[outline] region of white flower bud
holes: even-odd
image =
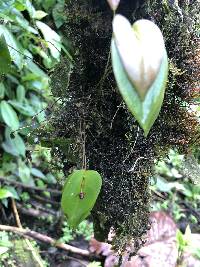
[[[115,11],[117,8],[120,2],[120,0],[107,0],[112,10]]]
[[[143,99],[154,81],[159,71],[162,60],[165,53],[165,46],[162,34],[159,28],[152,22],[144,19],[136,21],[132,26],[126,18],[121,15],[116,15],[113,21],[113,26],[114,38],[117,49],[121,60],[128,77],[137,91],[140,97]]]

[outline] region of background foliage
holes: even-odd
[[[35,7],[29,0],[10,0],[8,1],[0,1],[0,16],[3,22],[0,26],[0,32],[5,37],[12,60],[12,71],[1,77],[0,86],[0,111],[1,133],[0,140],[1,144],[0,157],[1,164],[0,173],[1,177],[24,183],[24,184],[32,186],[46,187],[46,184],[52,184],[56,183],[55,174],[49,164],[51,161],[50,149],[40,146],[40,144],[35,145],[38,140],[31,140],[34,145],[27,144],[27,137],[28,133],[38,126],[44,124],[47,116],[46,108],[53,100],[50,89],[48,72],[59,62],[62,44],[61,37],[50,27],[60,27],[62,24],[62,20],[58,13],[63,9],[64,1],[40,1],[34,1],[38,3]],[[21,197],[13,187],[4,186],[1,190],[1,197],[6,205],[5,195],[3,198],[3,194],[7,190],[16,198]],[[48,25],[49,18],[50,16],[52,25]],[[48,17],[45,23],[41,21]]]

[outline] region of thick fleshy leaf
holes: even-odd
[[[11,59],[8,47],[7,48],[7,44],[4,36],[2,34],[0,37],[0,73],[6,74],[7,72],[8,74],[11,68]]]
[[[130,111],[134,116],[144,131],[145,136],[147,136],[160,111],[162,104],[164,96],[165,89],[168,73],[168,60],[166,52],[164,54],[159,71],[153,83],[148,90],[143,101],[140,97],[137,91],[133,84],[130,80],[124,67],[123,63],[122,63],[119,55],[118,50],[115,44],[115,40],[113,38],[112,43],[112,62],[114,74],[118,85],[119,90],[124,100]]]
[[[165,47],[163,37],[161,32],[159,28],[152,22],[144,19],[136,21],[132,27],[128,20],[124,16],[120,15],[116,15],[113,21],[113,26],[114,38],[115,42],[120,58],[128,77],[142,100],[144,99],[146,94],[150,87],[153,83],[158,73],[163,57],[165,53]]]
[[[61,206],[67,218],[69,226],[73,228],[76,228],[80,222],[86,218],[90,213],[95,203],[101,188],[102,182],[101,177],[98,172],[91,170],[76,170],[68,177],[63,190],[61,202]]]
[[[117,8],[120,2],[120,0],[107,0],[112,10],[115,11]]]

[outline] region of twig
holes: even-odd
[[[33,256],[33,257],[40,267],[44,267],[44,264],[43,264],[41,259],[40,258],[37,254],[33,246],[30,241],[26,238],[25,237],[25,241],[27,245]],[[19,229],[23,229],[20,219],[17,209],[16,204],[14,199],[10,199],[12,200],[12,205],[14,216],[15,214],[16,223],[19,228]]]
[[[42,217],[49,218],[50,214],[47,212],[41,211],[37,209],[33,208],[27,208],[29,209],[24,208],[21,204],[17,203],[17,208],[19,209],[20,213],[30,216],[35,217]],[[55,214],[54,215],[55,217]]]
[[[48,236],[31,230],[25,229],[23,229],[16,227],[4,225],[0,225],[0,231],[8,231],[13,232],[17,234],[33,238],[41,241],[45,243],[51,244],[51,245],[69,252],[81,255],[87,257],[91,256],[90,255],[90,252],[87,250],[80,249],[70,245],[62,243],[60,243],[56,240]]]
[[[12,197],[11,202],[12,200],[12,207],[13,211],[16,221],[17,226],[20,228],[22,228],[22,226],[19,216],[16,205],[15,201]]]
[[[0,177],[0,181],[2,181],[9,184],[12,184],[18,187],[22,187],[28,189],[38,191],[47,191],[53,194],[61,195],[61,191],[53,189],[47,188],[41,188],[33,186],[28,185],[12,180],[2,177]]]
[[[164,195],[159,192],[151,190],[153,193],[158,199],[159,200],[166,200],[166,197],[162,196]]]
[[[38,195],[34,195],[33,198],[41,202],[49,203],[55,206],[59,206],[61,204],[59,202],[46,198],[42,197]]]

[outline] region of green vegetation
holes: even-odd
[[[44,186],[49,183],[56,183],[54,175],[56,172],[50,168],[51,155],[47,156],[47,149],[43,148],[39,145],[35,148],[34,143],[38,140],[33,140],[33,145],[27,142],[27,135],[36,127],[45,123],[46,119],[45,109],[53,99],[51,95],[49,84],[49,78],[46,71],[53,68],[60,59],[61,43],[59,35],[43,22],[39,21],[48,15],[43,10],[36,10],[30,1],[17,1],[11,0],[9,1],[0,1],[1,18],[5,21],[0,27],[1,34],[4,36],[12,60],[11,71],[1,77],[0,87],[1,89],[1,100],[0,105],[1,114],[0,118],[1,124],[1,160],[0,176],[7,179],[20,182],[32,186]],[[15,190],[15,197],[20,197]],[[30,159],[27,157],[30,153]],[[8,186],[5,189],[9,191]]]
[[[62,229],[63,233],[63,237],[60,238],[59,241],[68,243],[69,241],[73,240],[78,237],[82,236],[85,240],[89,241],[93,235],[93,226],[91,222],[90,224],[87,220],[83,220],[78,226],[76,230],[73,230],[71,229],[66,221],[64,223],[64,227]]]
[[[61,246],[65,243],[85,249],[92,237],[105,242],[111,229],[113,234],[112,239],[112,248],[123,254],[129,243],[134,241],[133,255],[145,242],[144,235],[149,228],[149,215],[151,211],[165,211],[172,215],[179,229],[176,238],[180,265],[185,251],[189,249],[196,258],[200,258],[200,251],[192,243],[192,233],[199,233],[200,213],[200,137],[199,133],[200,111],[198,55],[199,51],[199,5],[196,0],[191,3],[184,1],[179,6],[156,0],[147,1],[141,6],[135,1],[128,0],[120,3],[117,11],[127,17],[131,23],[141,18],[147,18],[155,22],[163,33],[169,58],[169,75],[163,104],[157,120],[157,110],[150,120],[153,125],[146,137],[135,118],[130,114],[116,85],[111,63],[110,41],[112,36],[112,23],[113,15],[109,8],[107,1],[79,0],[0,0],[0,177],[0,225],[16,226],[21,229],[31,229],[35,240],[34,233],[41,233],[46,241],[36,243],[14,231],[8,232],[0,231],[0,267],[51,266],[74,260],[83,265],[100,267],[108,254],[105,248],[100,252],[102,243],[93,250],[98,254],[83,257],[84,263]],[[159,108],[163,99],[156,99]],[[111,7],[115,9],[110,0]]]

